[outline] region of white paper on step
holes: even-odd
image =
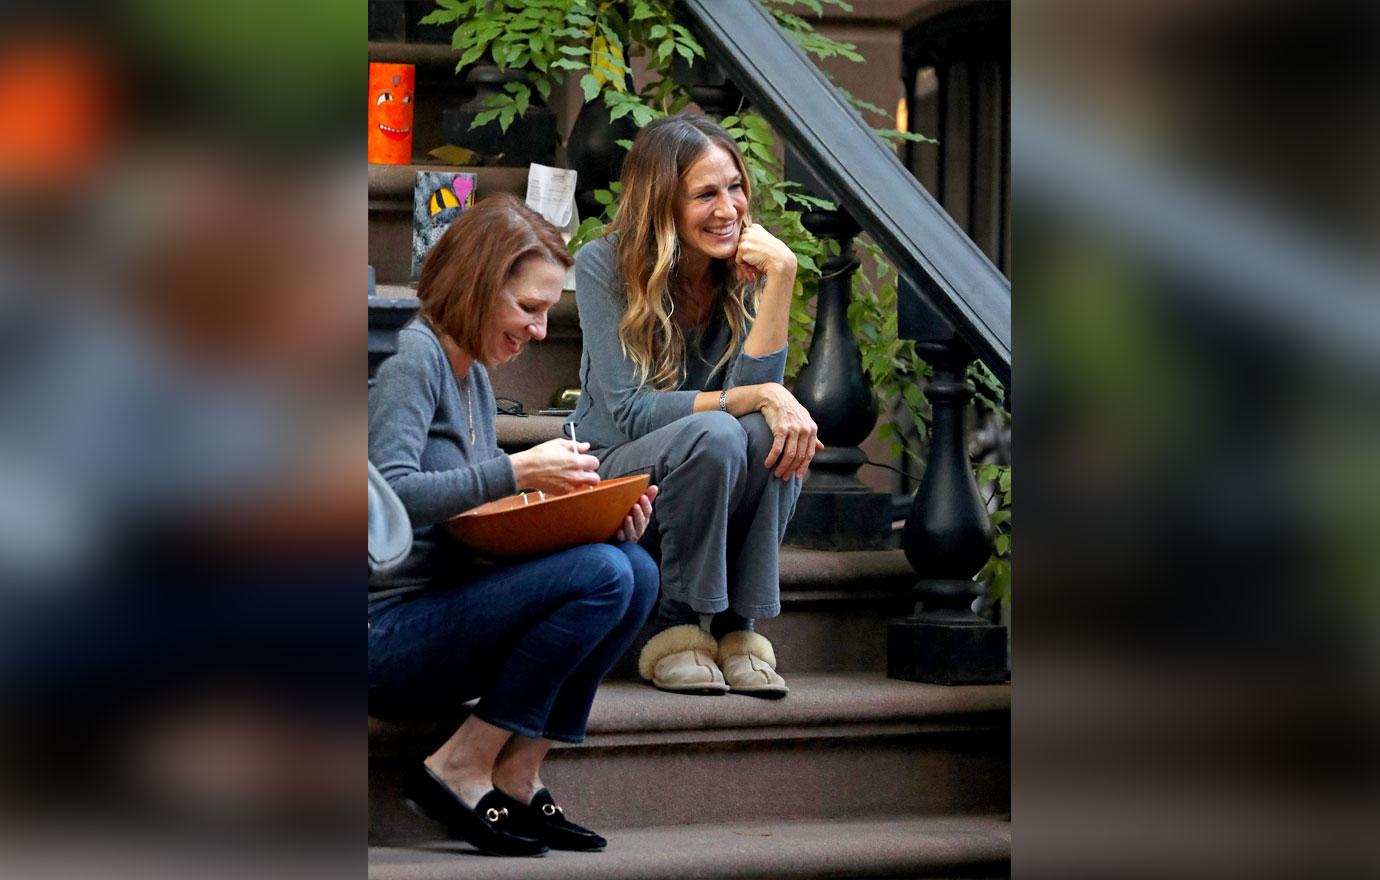
[[[567,243],[578,227],[579,221],[574,201],[577,173],[574,169],[563,169],[532,163],[529,170],[526,204],[562,231]]]

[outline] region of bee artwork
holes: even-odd
[[[368,162],[379,164],[407,164],[411,163],[415,89],[415,67],[411,64],[373,62],[369,64]]]
[[[431,247],[438,241],[448,225],[465,209],[474,203],[477,175],[470,172],[451,172],[419,171],[415,177],[411,278],[417,279],[423,262]]]

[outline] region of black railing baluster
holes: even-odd
[[[915,587],[917,606],[911,617],[888,623],[888,677],[945,684],[963,684],[1006,681],[1009,665],[1007,627],[994,625],[970,609],[983,592],[983,584],[973,580],[991,554],[993,546],[990,521],[976,485],[966,449],[964,416],[975,390],[964,374],[975,356],[959,340],[917,343],[917,349],[934,370],[924,392],[933,409],[927,466],[901,538],[908,561],[921,577]]]

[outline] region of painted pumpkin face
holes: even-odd
[[[411,160],[415,68],[412,64],[373,63],[369,65],[368,161],[372,163],[391,164],[408,164]]]

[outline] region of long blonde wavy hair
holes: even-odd
[[[621,195],[616,215],[606,232],[616,234],[616,264],[625,288],[626,308],[617,329],[622,349],[635,364],[641,383],[659,391],[675,389],[684,380],[686,355],[684,333],[672,318],[680,249],[676,226],[675,208],[681,181],[688,168],[714,145],[723,147],[733,158],[742,177],[744,197],[751,201],[749,177],[740,149],[724,128],[700,114],[682,113],[653,121],[639,132],[621,167]],[[737,281],[728,261],[716,260],[712,268],[718,292],[717,301],[731,332],[730,345],[712,369],[718,370],[726,364],[746,334],[752,304],[748,299],[754,287]]]

